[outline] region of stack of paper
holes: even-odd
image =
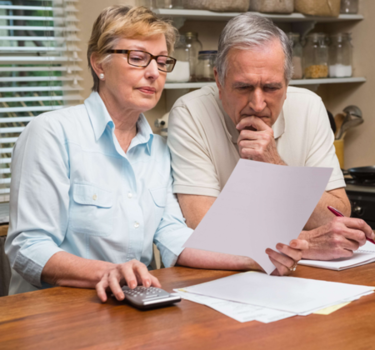
[[[328,261],[310,260],[301,260],[298,264],[309,266],[328,269],[337,270],[337,271],[359,266],[370,263],[375,262],[375,244],[369,242],[365,242],[367,243],[358,250],[354,252],[353,256],[349,258],[342,258]]]
[[[331,306],[355,300],[365,295],[373,293],[374,287],[322,281],[291,277],[286,277],[270,276],[265,274],[252,272],[254,273],[242,273],[213,281],[189,287],[183,288],[187,293],[195,295],[209,297],[237,303],[247,304],[256,307],[264,308],[266,313],[270,312],[269,309],[274,310],[275,320],[296,315],[308,315],[312,313]],[[200,302],[212,307],[225,314],[226,309],[221,309],[220,304],[213,304],[211,300],[200,299]],[[184,295],[182,292],[180,295],[184,298],[196,301],[194,297]],[[231,307],[233,312],[233,305],[224,305],[227,309]],[[263,312],[258,309],[253,311]],[[238,310],[242,307],[238,305]],[[285,314],[276,314],[280,312]]]
[[[295,316],[295,314],[287,312],[241,303],[234,302],[216,298],[190,293],[183,289],[174,290],[184,299],[207,306],[219,312],[240,322],[257,321],[265,323],[269,323],[290,317]]]

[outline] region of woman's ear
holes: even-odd
[[[100,80],[104,79],[104,75],[103,64],[101,63],[99,63],[99,58],[97,53],[95,52],[91,54],[90,61],[91,66]]]

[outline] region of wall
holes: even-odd
[[[319,91],[327,107],[334,114],[339,113],[344,108],[349,105],[356,105],[362,110],[365,123],[347,133],[345,140],[345,168],[360,166],[375,165],[375,88],[375,68],[374,66],[375,48],[373,44],[373,36],[375,32],[375,22],[373,18],[375,15],[375,0],[362,0],[360,3],[360,13],[364,15],[365,19],[354,24],[347,24],[335,25],[335,28],[326,26],[327,31],[351,31],[353,36],[355,76],[366,76],[367,82],[362,84],[338,84],[326,86]]]
[[[347,22],[331,24],[318,24],[314,31],[320,31],[331,33],[342,31],[350,31],[353,35],[355,76],[366,76],[367,82],[363,84],[341,84],[321,85],[316,92],[322,97],[326,106],[334,115],[342,111],[347,105],[354,104],[361,108],[366,123],[349,132],[345,139],[345,167],[375,165],[375,117],[372,110],[375,106],[375,71],[374,67],[375,47],[371,41],[371,36],[375,31],[375,21],[370,17],[375,15],[375,0],[360,0],[360,13],[365,16],[365,20],[356,22]],[[80,0],[80,17],[81,41],[83,75],[84,98],[89,95],[92,83],[92,79],[87,67],[85,55],[87,44],[91,31],[92,24],[102,9],[113,4],[125,4],[134,5],[136,0],[117,1],[113,0],[102,1],[98,0]],[[225,22],[210,22],[209,30],[207,30],[207,24],[202,21],[187,21],[180,29],[181,34],[190,31],[197,31],[204,49],[217,49],[217,40],[220,32],[225,25]],[[156,107],[151,111],[147,112],[146,116],[155,132],[159,131],[153,127],[154,121],[165,113],[177,96],[188,91],[165,91]]]

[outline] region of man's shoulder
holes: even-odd
[[[174,105],[173,108],[181,107],[190,108],[200,104],[209,102],[214,103],[216,102],[215,94],[217,93],[217,87],[215,86],[204,86],[203,88],[196,90],[185,95],[184,95],[177,100]]]
[[[289,86],[287,90],[287,98],[286,102],[293,101],[291,102],[295,103],[302,100],[305,102],[306,100],[317,101],[321,101],[321,98],[315,93],[307,89],[291,86]]]

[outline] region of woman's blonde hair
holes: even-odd
[[[90,59],[92,54],[95,53],[98,55],[99,62],[102,63],[110,57],[107,51],[114,48],[118,40],[124,38],[132,39],[143,38],[148,38],[158,34],[164,34],[166,39],[167,48],[169,55],[173,50],[174,44],[178,33],[171,23],[155,16],[153,12],[145,7],[136,7],[132,8],[120,5],[115,5],[106,8],[102,11],[94,23],[91,36],[88,45],[87,55],[88,63],[94,82],[92,89],[94,91],[99,91],[99,79],[96,74],[91,65]]]

